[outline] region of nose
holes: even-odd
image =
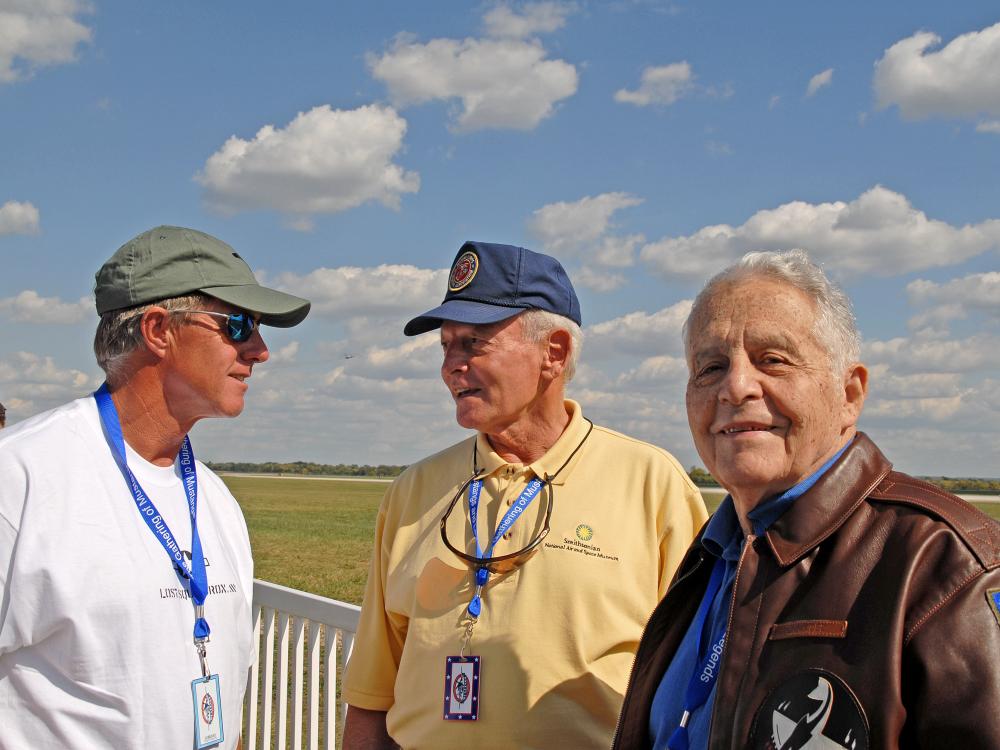
[[[750,400],[762,397],[763,393],[756,369],[746,356],[738,356],[731,359],[726,372],[720,384],[719,393],[720,401],[732,405],[738,405]]]
[[[262,336],[260,327],[256,326],[250,338],[245,342],[240,350],[240,357],[247,361],[255,363],[261,363],[266,362],[269,358],[269,350]]]
[[[461,347],[454,344],[445,344],[443,347],[443,359],[441,369],[442,377],[446,378],[450,374],[464,371],[467,367],[467,359]]]

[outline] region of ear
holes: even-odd
[[[543,371],[547,372],[552,379],[559,377],[564,371],[570,357],[572,346],[572,338],[567,330],[555,329],[549,333],[546,345],[545,358],[543,366]]]
[[[868,385],[868,370],[862,363],[855,363],[846,371],[844,383],[843,427],[853,427],[859,419],[867,393]]]
[[[158,359],[164,358],[168,350],[173,331],[170,313],[162,307],[152,306],[143,313],[140,324],[140,331],[147,350]]]

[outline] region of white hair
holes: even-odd
[[[577,363],[583,340],[583,334],[580,326],[574,321],[562,315],[539,309],[529,309],[520,315],[523,337],[526,341],[541,342],[554,330],[564,330],[569,333],[571,340],[571,345],[564,369],[565,381],[569,382],[575,374]]]
[[[140,325],[143,314],[152,306],[160,307],[172,312],[204,307],[211,299],[205,295],[196,293],[188,295],[170,298],[132,307],[108,311],[102,314],[95,335],[93,347],[98,364],[105,373],[107,384],[113,388],[119,386],[124,378],[126,363],[130,356],[143,342]],[[177,322],[182,322],[186,316],[178,316]]]
[[[831,368],[838,375],[844,373],[849,366],[859,360],[861,340],[850,300],[841,288],[829,280],[821,268],[810,260],[806,252],[801,249],[779,252],[751,252],[710,279],[696,298],[683,328],[685,348],[690,355],[690,324],[697,310],[721,286],[757,276],[761,276],[789,284],[803,293],[814,303],[816,313],[813,333],[816,339],[828,354]]]

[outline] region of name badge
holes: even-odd
[[[224,740],[219,675],[211,675],[207,678],[198,678],[192,681],[192,687],[195,721],[195,750],[214,747]]]
[[[447,656],[446,661],[446,669],[444,691],[444,720],[477,720],[479,712],[479,697],[481,656]]]

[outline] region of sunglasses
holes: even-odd
[[[474,570],[484,568],[493,574],[506,574],[521,566],[536,553],[545,537],[549,534],[551,517],[554,505],[554,496],[553,483],[547,480],[545,484],[548,490],[548,500],[543,527],[535,538],[520,550],[504,555],[489,557],[478,557],[466,553],[457,548],[449,541],[446,528],[448,518],[465,493],[471,483],[484,477],[477,472],[466,481],[453,498],[440,523],[441,538],[448,549]]]
[[[231,313],[225,313],[201,310],[187,309],[172,312],[177,313],[198,313],[226,319],[225,333],[230,340],[237,343],[241,343],[249,340],[258,324],[249,312]]]

